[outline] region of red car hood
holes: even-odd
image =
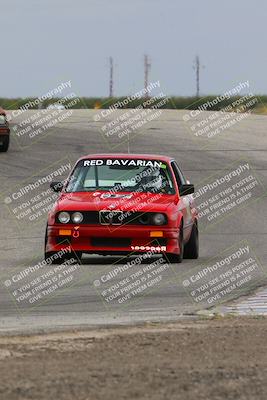
[[[108,192],[79,192],[75,193],[62,193],[59,198],[57,204],[57,211],[97,211],[106,209],[128,211],[151,211],[164,212],[170,204],[174,204],[176,197],[175,195],[157,194],[148,193],[124,192],[117,193],[113,195]]]

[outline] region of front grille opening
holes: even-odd
[[[127,238],[91,238],[91,242],[92,246],[97,247],[127,247],[131,246],[131,239]]]

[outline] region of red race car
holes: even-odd
[[[132,154],[93,154],[81,158],[77,162],[70,175],[65,182],[52,182],[50,186],[55,192],[61,192],[53,208],[49,213],[45,241],[45,259],[57,262],[57,255],[69,249],[68,255],[81,261],[82,253],[106,255],[123,254],[137,254],[145,252],[160,253],[165,255],[167,260],[171,262],[181,262],[183,258],[198,258],[198,235],[197,212],[193,198],[194,186],[186,180],[174,159],[158,155]]]
[[[7,118],[6,113],[4,109],[0,107],[0,152],[7,152],[7,151],[9,147],[10,131],[9,124]]]

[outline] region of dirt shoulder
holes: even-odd
[[[0,397],[6,400],[21,399],[62,399],[66,400],[105,399],[187,399],[255,399],[259,400],[267,398],[267,365],[266,344],[267,318],[227,318],[225,319],[202,320],[169,324],[153,324],[137,327],[129,327],[55,333],[45,335],[0,337]]]

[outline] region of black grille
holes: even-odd
[[[99,212],[97,211],[87,211],[82,213],[84,217],[82,224],[98,224],[99,222]]]
[[[152,220],[152,218],[155,213],[151,212],[135,212],[131,211],[103,210],[99,214],[99,218],[98,223],[104,224],[117,225],[145,225],[143,226],[150,225],[155,225]],[[165,226],[167,223],[167,216],[165,215]]]
[[[92,246],[97,247],[129,247],[131,244],[131,239],[127,238],[91,238],[91,242]]]
[[[122,211],[113,211],[109,210],[111,211],[100,211],[99,214],[99,220],[101,224],[108,225],[119,225],[123,224],[123,219],[124,215]]]

